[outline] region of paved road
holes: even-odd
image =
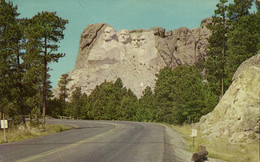
[[[86,121],[82,120],[78,121],[70,120],[49,120],[48,123],[57,123],[72,124],[77,126],[78,128],[67,131],[51,135],[39,137],[9,144],[4,144],[0,145],[0,162],[19,161],[54,161],[52,162],[66,161],[107,162],[121,162],[119,161],[126,162],[130,161],[133,162],[141,162],[145,161],[153,162],[176,161],[174,158],[171,145],[167,144],[168,136],[163,125],[159,124],[131,122],[107,121]]]

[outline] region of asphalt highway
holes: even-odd
[[[27,140],[6,144],[0,144],[0,162],[25,161],[36,161],[57,162],[61,161],[68,162],[80,161],[85,162],[156,162],[175,161],[172,146],[167,143],[169,137],[168,136],[163,125],[151,123],[128,122],[112,121],[99,121],[77,120],[52,120],[48,120],[48,123],[58,123],[69,124],[78,126],[74,129],[55,134],[34,138]]]

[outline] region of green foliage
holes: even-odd
[[[66,55],[62,53],[57,53],[58,49],[59,46],[56,44],[65,37],[64,36],[63,31],[65,30],[65,26],[68,22],[68,20],[63,19],[57,16],[55,12],[41,12],[43,13],[39,13],[33,17],[32,17],[31,21],[35,26],[35,30],[32,30],[36,33],[33,33],[34,39],[38,40],[40,51],[39,55],[42,57],[42,62],[43,70],[41,75],[43,79],[42,80],[42,95],[43,101],[42,99],[43,107],[43,127],[44,129],[45,119],[45,114],[47,102],[48,94],[48,70],[49,72],[48,64],[51,62],[58,62],[59,58],[63,57]]]
[[[227,11],[228,7],[226,3],[227,3],[227,0],[220,0],[220,1],[217,5],[217,9],[215,10],[215,14],[212,18],[212,24],[209,24],[207,27],[211,30],[212,34],[210,36],[208,40],[209,44],[209,47],[207,53],[207,59],[205,63],[205,67],[207,75],[207,79],[209,83],[211,89],[215,94],[220,96],[221,98],[224,94],[225,89],[226,90],[228,86],[225,83],[226,75],[225,77],[226,65],[226,61],[227,39],[227,35],[229,28],[229,21],[227,18]]]
[[[211,30],[212,34],[209,39],[209,49],[207,53],[207,59],[205,63],[206,75],[210,87],[212,92],[222,97],[224,93],[227,89],[231,83],[232,77],[234,73],[238,67],[241,63],[257,53],[259,49],[260,35],[260,29],[259,6],[259,2],[255,1],[257,8],[257,12],[250,12],[251,7],[253,4],[254,0],[234,0],[234,3],[226,4],[228,2],[225,0],[220,0],[220,3],[217,4],[217,10],[215,10],[215,15],[211,18],[213,18],[213,23],[207,26]]]
[[[138,121],[142,121],[151,122],[156,121],[156,104],[154,95],[150,87],[146,87],[146,88],[143,93],[142,97],[139,99],[138,106],[136,114],[134,118],[134,120]]]
[[[68,91],[67,93],[68,89],[67,87],[68,83],[73,79],[69,79],[68,76],[68,74],[63,74],[59,80],[58,82],[59,92],[60,92],[59,97],[61,99],[65,101],[63,102],[65,102],[68,96]]]
[[[30,116],[30,121],[31,125],[32,125],[36,126],[40,124],[40,121],[39,120],[41,116],[41,112],[39,108],[38,107],[34,107],[36,108],[33,108],[29,116]]]
[[[214,94],[210,92],[207,83],[203,82],[200,72],[196,67],[186,66],[180,66],[173,70],[168,68],[163,69],[158,75],[158,79],[156,83],[155,92],[154,94],[151,88],[147,87],[144,91],[139,101],[130,89],[126,89],[123,84],[121,79],[119,78],[114,82],[110,81],[110,82],[105,81],[96,87],[90,95],[85,97],[81,94],[81,90],[79,87],[74,90],[72,94],[71,101],[67,106],[66,115],[76,119],[80,118],[84,119],[99,120],[126,120],[130,121],[163,122],[179,124],[183,124],[185,122],[197,122],[201,116],[211,111],[215,106],[217,102],[217,98]]]
[[[65,26],[68,22],[68,20],[63,19],[57,16],[55,12],[41,12],[43,13],[39,13],[32,18],[32,22],[35,26],[34,32],[35,37],[34,39],[38,40],[41,44],[41,52],[44,57],[43,58],[47,63],[50,62],[58,62],[59,58],[64,56],[64,54],[62,53],[54,53],[57,52],[59,46],[56,44],[65,37],[63,31],[66,29]]]
[[[30,114],[30,119],[34,119],[39,120],[41,116],[41,113],[39,108],[38,107],[34,107],[36,108],[33,108]]]
[[[80,87],[76,87],[76,88],[72,93],[72,97],[71,102],[67,104],[67,106],[66,115],[71,117],[75,119],[79,119],[80,116],[81,118],[82,111],[84,100],[87,96],[86,96],[81,93],[81,89]]]
[[[238,2],[232,5],[231,4],[230,12],[230,16],[235,18],[232,22],[230,29],[230,31],[228,34],[228,51],[227,49],[228,56],[227,60],[228,60],[227,68],[228,81],[230,82],[234,73],[240,64],[244,61],[253,56],[257,53],[259,49],[260,35],[260,15],[255,13],[250,14],[248,10],[251,8],[252,4],[252,0],[248,0],[246,1]]]
[[[57,43],[64,37],[63,31],[65,28],[65,24],[69,22],[55,15],[57,13],[49,12],[45,12],[39,13],[30,19],[18,19],[17,7],[10,2],[0,1],[0,7],[0,82],[0,119],[3,112],[9,117],[14,119],[21,114],[25,125],[25,115],[31,113],[33,108],[45,105],[47,97],[50,97],[50,83],[48,80],[49,76],[48,71],[48,63],[53,61],[57,62],[59,58],[63,56],[63,54],[57,53],[58,47]]]
[[[136,113],[136,109],[137,98],[133,93],[131,90],[127,90],[123,85],[122,81],[119,77],[114,83],[105,81],[94,89],[90,96],[88,96],[87,102],[85,102],[83,110],[85,119],[104,120],[133,120]]]
[[[28,106],[31,109],[35,107],[41,107],[42,105],[42,89],[43,75],[44,69],[42,56],[40,54],[41,50],[39,37],[40,37],[38,32],[35,32],[39,29],[38,28],[31,19],[23,19],[24,31],[24,35],[25,39],[23,43],[24,54],[22,58],[23,60],[23,66],[26,70],[25,69],[26,72],[24,76],[23,74],[23,82],[26,94],[28,95],[27,99],[25,99]]]
[[[229,4],[228,9],[228,16],[231,21],[235,21],[239,19],[241,17],[246,16],[250,14],[250,13],[249,9],[250,10],[253,4],[254,0],[234,0],[234,3]]]
[[[256,14],[257,18],[257,20],[259,20],[260,14],[260,1],[256,1],[255,3],[256,3],[257,10]],[[256,34],[258,39],[256,40],[258,40],[257,49],[259,54],[260,50],[260,33],[259,32]],[[259,28],[260,24],[258,23],[257,22],[256,28]]]
[[[47,105],[48,109],[46,110],[46,114],[47,114],[55,118],[59,118],[57,117],[64,115],[64,111],[63,108],[67,106],[63,104],[66,104],[63,102],[64,101],[56,98],[53,99],[51,99],[47,100]]]
[[[173,123],[178,124],[182,124],[185,122],[194,122],[198,121],[201,116],[209,112],[213,109],[216,104],[216,97],[210,92],[207,84],[203,82],[201,75],[197,68],[185,65],[184,66],[180,66],[172,70],[168,68],[163,69],[159,74],[155,89],[155,94],[157,105],[157,120],[161,122]],[[212,102],[214,104],[209,104]]]
[[[120,120],[124,120],[133,121],[135,117],[137,109],[137,102],[138,102],[137,98],[133,92],[129,89],[128,89],[126,93],[122,93],[123,96],[120,102],[119,112],[121,112],[118,119]]]
[[[65,113],[70,116],[72,115],[65,109],[69,108],[68,107],[68,102],[67,102],[69,94],[68,93],[68,89],[67,87],[68,83],[73,79],[69,79],[68,77],[68,74],[63,74],[59,80],[58,82],[59,92],[60,92],[59,95],[59,101],[58,101],[60,105],[59,110],[59,115],[64,117]],[[66,111],[68,112],[64,112]]]
[[[21,54],[19,50],[21,45],[19,41],[22,39],[21,32],[22,34],[21,27],[17,18],[19,14],[17,11],[17,7],[12,5],[14,4],[10,2],[7,3],[3,0],[1,0],[0,7],[0,119],[2,111],[6,111],[11,112],[7,109],[11,108],[8,106],[12,105],[13,112],[8,114],[11,118],[18,114],[23,113],[24,115],[24,105],[22,102],[23,92],[21,80],[21,75],[23,71],[20,61]]]

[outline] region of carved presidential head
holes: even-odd
[[[106,27],[104,31],[104,39],[106,42],[110,41],[114,39],[116,39],[116,32],[114,28],[110,27]]]
[[[140,38],[140,44],[139,42],[140,47],[144,47],[147,41],[147,39],[145,35],[140,35],[139,40]]]
[[[138,34],[134,34],[131,36],[132,40],[131,43],[133,47],[138,48],[140,47],[140,35]]]
[[[119,31],[118,32],[117,34],[118,40],[121,44],[122,43],[126,44],[129,43],[131,38],[128,30],[124,29]]]

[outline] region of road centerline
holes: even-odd
[[[64,150],[69,149],[73,147],[78,146],[85,143],[95,139],[101,137],[110,133],[116,129],[120,127],[120,125],[115,123],[104,123],[106,124],[110,124],[115,126],[115,127],[106,131],[93,136],[77,142],[75,143],[74,143],[61,147],[48,151],[35,155],[22,159],[15,161],[18,162],[26,162],[38,159],[43,157],[46,156],[59,152]]]

